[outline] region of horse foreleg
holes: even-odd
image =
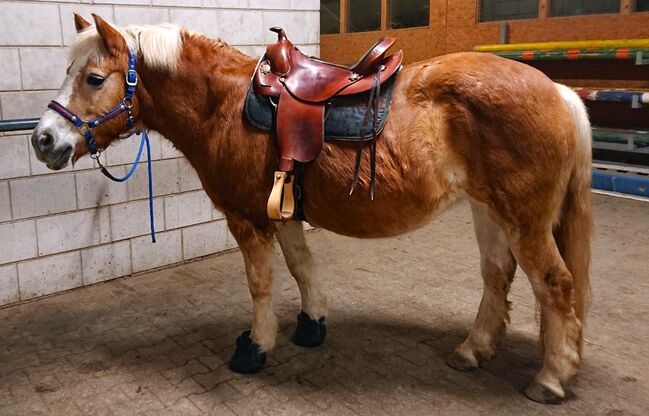
[[[271,225],[265,229],[260,228],[247,221],[227,216],[228,225],[240,248],[244,259],[249,289],[253,302],[253,317],[252,330],[243,332],[236,342],[236,351],[229,364],[231,370],[240,373],[251,373],[258,372],[264,365],[266,358],[266,353],[274,347],[278,328],[277,319],[273,311],[271,292],[272,288],[271,258],[273,251],[273,230]]]
[[[544,403],[555,403],[560,401],[566,396],[562,386],[569,382],[577,373],[580,363],[580,344],[582,333],[582,325],[576,315],[574,307],[574,286],[573,279],[560,254],[551,231],[537,230],[513,233],[511,247],[518,262],[527,274],[536,297],[541,307],[541,335],[544,348],[544,359],[542,368],[526,391],[527,398]]]
[[[507,298],[516,269],[516,262],[510,250],[507,238],[501,227],[490,218],[486,206],[472,201],[471,205],[475,232],[478,241],[481,257],[481,271],[484,287],[483,295],[475,321],[466,340],[456,348],[453,354],[448,358],[447,362],[450,366],[459,370],[466,371],[476,368],[481,360],[488,360],[492,359],[504,338],[509,317],[510,303]]]
[[[297,326],[291,340],[297,345],[308,347],[321,345],[326,335],[325,318],[327,314],[327,304],[326,299],[321,292],[319,282],[314,277],[314,267],[311,252],[306,244],[302,222],[292,222],[277,224],[277,237],[283,252],[285,260],[290,272],[297,282],[301,296],[302,310],[297,319]]]

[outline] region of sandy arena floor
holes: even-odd
[[[459,373],[444,365],[444,358],[466,335],[480,301],[479,259],[467,202],[454,206],[432,224],[416,232],[394,239],[363,241],[340,237],[322,230],[308,235],[330,303],[326,345],[315,349],[298,348],[289,342],[299,307],[299,293],[278,253],[276,260],[276,311],[281,320],[278,346],[262,373],[246,377],[229,372],[226,363],[233,351],[234,340],[249,324],[251,303],[247,290],[242,258],[236,251],[174,268],[118,280],[0,310],[0,415],[178,415],[183,414],[254,415],[505,415],[649,415],[649,260],[649,203],[595,195],[596,217],[593,272],[593,303],[588,324],[584,365],[578,378],[570,385],[571,399],[561,406],[544,406],[529,401],[520,393],[540,366],[534,300],[526,278],[519,270],[510,298],[513,303],[512,322],[502,351],[491,363],[472,373]]]

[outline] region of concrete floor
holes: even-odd
[[[593,300],[581,373],[570,386],[571,398],[561,406],[546,406],[530,402],[520,393],[540,366],[534,301],[527,279],[519,272],[509,299],[513,301],[512,323],[503,349],[493,361],[473,373],[459,373],[444,365],[444,358],[462,340],[472,322],[481,296],[478,253],[467,203],[456,204],[430,226],[399,238],[365,241],[349,239],[318,230],[307,237],[315,253],[331,308],[325,345],[315,349],[302,349],[288,342],[299,307],[299,292],[278,255],[276,262],[276,305],[281,331],[278,344],[262,373],[246,377],[229,372],[226,363],[233,351],[234,338],[250,325],[250,305],[240,253],[232,252],[174,268],[102,284],[0,310],[0,415],[134,415],[194,414],[235,415],[415,415],[526,414],[649,415],[649,330],[648,319],[649,269],[649,203],[595,195],[596,219],[593,271]]]

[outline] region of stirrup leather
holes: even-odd
[[[290,173],[279,171],[274,172],[274,185],[268,200],[267,207],[267,213],[269,218],[276,221],[288,221],[292,219],[295,209],[295,204],[293,188],[293,183],[294,177]]]

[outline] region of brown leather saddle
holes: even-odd
[[[268,217],[274,220],[287,221],[292,218],[295,210],[294,187],[294,174],[295,162],[306,163],[313,161],[322,150],[324,139],[324,123],[326,107],[335,97],[370,92],[367,107],[377,106],[380,90],[380,86],[394,75],[401,67],[403,56],[402,51],[386,57],[386,52],[397,40],[392,37],[381,38],[356,64],[349,67],[326,62],[305,55],[289,41],[283,29],[276,27],[269,29],[278,34],[278,42],[268,46],[254,73],[252,82],[255,94],[276,98],[277,102],[275,126],[280,156],[278,169],[274,175],[274,182],[267,206]],[[357,183],[362,148],[362,144],[357,154],[355,178],[352,187]],[[373,198],[374,168],[375,158],[372,152],[372,180],[371,193]],[[371,144],[375,147],[375,133]]]

